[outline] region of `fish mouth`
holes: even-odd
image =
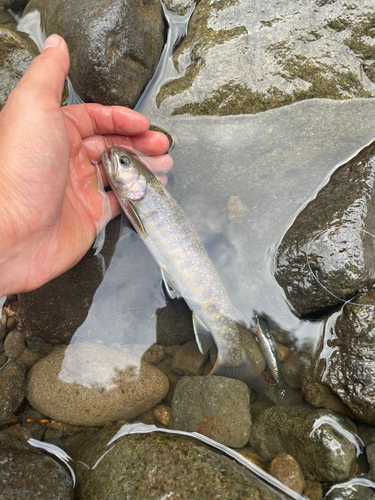
[[[113,171],[113,165],[111,159],[105,150],[102,154],[102,163],[106,172],[108,175],[112,175],[113,174],[112,169]]]

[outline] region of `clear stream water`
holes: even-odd
[[[266,315],[293,336],[297,347],[304,347],[319,339],[321,327],[320,322],[302,321],[291,312],[283,292],[274,279],[275,255],[278,244],[298,213],[316,194],[337,167],[352,157],[375,137],[375,99],[360,99],[347,101],[309,100],[258,114],[220,117],[210,116],[165,115],[155,104],[157,93],[166,82],[179,76],[172,62],[172,52],[177,40],[184,35],[191,12],[182,17],[166,12],[170,27],[167,43],[157,70],[136,108],[147,116],[152,124],[168,132],[174,138],[170,153],[175,163],[169,178],[168,188],[198,229],[233,301],[239,320],[250,326],[254,310]],[[108,345],[126,345],[139,356],[156,341],[156,311],[166,305],[161,290],[160,271],[145,247],[132,230],[125,225],[111,262],[98,289],[86,320],[77,331],[72,341],[102,342]],[[29,32],[40,47],[45,38],[39,27],[38,15],[20,20],[19,29]],[[228,220],[228,199],[237,196],[247,208],[247,214],[235,221]],[[81,101],[71,91],[69,103]]]

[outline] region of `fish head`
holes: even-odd
[[[116,194],[118,196],[130,200],[140,200],[144,195],[147,183],[145,176],[142,173],[142,167],[145,168],[136,158],[121,148],[117,147],[111,147],[111,157],[105,152],[102,153],[102,163],[107,177],[112,189]]]

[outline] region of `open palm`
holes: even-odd
[[[155,155],[149,159],[151,168],[162,175],[171,167],[170,157],[163,155],[168,147],[168,140],[162,133],[148,131],[149,124],[147,119],[134,111],[120,107],[107,107],[96,104],[83,104],[61,108],[60,104],[64,81],[69,69],[68,49],[64,41],[59,37],[60,46],[48,48],[35,59],[17,87],[13,90],[0,114],[0,149],[1,153],[0,178],[1,193],[0,206],[0,295],[35,289],[68,269],[78,262],[91,246],[96,235],[109,220],[121,211],[112,192],[104,193],[99,184],[108,185],[100,164],[101,152],[113,145],[135,149],[146,155]]]

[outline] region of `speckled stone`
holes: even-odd
[[[294,457],[300,466],[306,479],[314,481],[329,482],[343,481],[350,478],[356,467],[356,446],[344,436],[346,432],[350,433],[355,441],[356,425],[348,418],[323,409],[317,409],[306,405],[292,407],[271,407],[262,412],[252,427],[250,443],[259,454],[266,459],[271,459],[280,453],[286,453]]]
[[[0,27],[0,79],[1,83],[0,94],[0,110],[2,109],[10,93],[20,80],[28,68],[32,60],[37,54],[29,44],[18,34],[4,27]]]
[[[279,481],[298,493],[300,494],[303,492],[305,484],[305,479],[303,475],[302,471],[297,461],[291,456],[287,454],[278,454],[271,462],[269,466],[269,473],[279,480]]]
[[[74,344],[67,347],[58,347],[50,354],[35,364],[28,374],[27,383],[27,398],[31,405],[47,416],[62,422],[75,425],[99,425],[107,422],[133,418],[151,408],[161,401],[168,391],[168,379],[163,373],[149,364],[142,362],[124,353],[96,344]]]
[[[18,361],[8,360],[0,370],[0,425],[8,422],[14,412],[21,403],[25,395],[25,368],[22,363],[16,362]]]
[[[26,347],[25,338],[25,334],[23,331],[13,330],[6,336],[4,343],[4,349],[5,353],[8,358],[12,359],[16,358],[22,354]]]
[[[251,426],[249,390],[244,383],[238,380],[216,376],[207,377],[183,377],[177,384],[172,401],[169,427],[174,429],[192,432],[198,432],[230,447],[241,448],[246,444],[249,438]]]
[[[0,495],[2,500],[28,500],[32,499],[45,500],[73,500],[73,490],[71,476],[65,467],[51,456],[42,452],[26,443],[10,436],[4,433],[0,432],[0,461],[1,465],[0,470]]]
[[[173,357],[172,364],[172,370],[176,373],[183,375],[189,375],[193,376],[202,374],[203,366],[208,357],[208,352],[204,355],[201,354],[194,339],[193,341],[188,342],[182,346],[178,349]]]
[[[114,447],[109,451],[108,442],[120,427],[116,426],[73,436],[66,443],[66,452],[77,462],[76,470],[80,479],[75,493],[80,500],[95,500],[127,498],[137,500],[157,500],[170,498],[196,500],[274,500],[279,498],[265,486],[255,482],[252,476],[242,467],[213,449],[196,440],[181,436],[167,435],[156,432],[145,435],[129,435],[118,439]],[[101,458],[94,470],[90,470],[76,461],[80,461],[91,467]]]

